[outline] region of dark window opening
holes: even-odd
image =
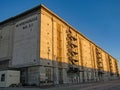
[[[0,40],[1,39],[4,37],[0,36]]]
[[[1,77],[1,82],[4,82],[5,80],[5,74],[2,74]]]

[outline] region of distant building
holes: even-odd
[[[53,84],[70,83],[91,82],[104,80],[117,79],[119,73],[118,66],[118,62],[115,58],[110,55],[105,51],[90,40],[75,29],[66,22],[43,5],[41,5],[36,7],[21,14],[4,21],[0,23],[0,70],[19,70],[21,73],[21,83],[26,84],[33,84],[40,85]]]

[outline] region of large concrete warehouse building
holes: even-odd
[[[41,5],[36,7],[21,14],[6,20],[0,23],[0,70],[19,70],[21,73],[20,77],[21,81],[21,83],[26,84],[33,84],[40,85],[51,84],[72,83],[92,82],[95,81],[107,80],[116,79],[118,76],[118,61],[101,48],[87,38],[71,26],[66,22],[43,5]]]

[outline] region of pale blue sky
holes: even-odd
[[[119,42],[120,36],[120,0],[0,0],[0,22],[11,17],[21,13],[36,6],[40,4],[43,4],[58,15],[74,27],[86,36],[91,40],[110,54],[114,57],[120,60],[120,40]]]

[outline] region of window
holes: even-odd
[[[4,82],[5,80],[5,74],[2,74],[1,77],[1,82]]]

